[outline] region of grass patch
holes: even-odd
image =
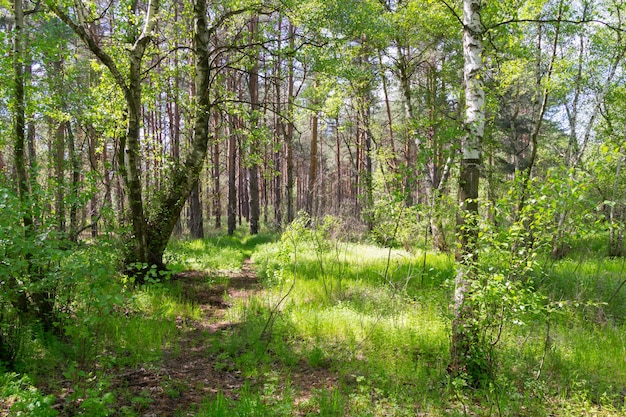
[[[228,390],[207,391],[204,400],[182,406],[176,415],[217,416],[432,416],[497,415],[620,416],[625,412],[624,391],[626,384],[626,328],[624,324],[626,298],[617,290],[623,273],[623,261],[600,257],[547,263],[542,275],[533,276],[535,288],[555,304],[562,302],[550,315],[550,324],[537,316],[515,324],[506,322],[499,341],[490,358],[496,371],[488,384],[472,390],[459,379],[451,379],[446,371],[450,346],[450,280],[455,276],[452,256],[420,251],[413,252],[338,241],[316,229],[300,229],[294,234],[287,231],[279,241],[273,234],[249,237],[241,231],[235,237],[215,236],[195,241],[172,241],[166,258],[180,267],[197,269],[184,286],[177,274],[150,285],[132,287],[122,276],[112,279],[105,266],[111,259],[95,262],[93,251],[76,257],[71,270],[91,278],[68,282],[69,293],[61,326],[64,339],[54,338],[34,328],[22,328],[24,360],[18,373],[0,373],[0,408],[16,410],[39,410],[34,415],[144,415],[164,397],[179,402],[189,390],[202,389],[191,385],[186,376],[162,380],[158,399],[148,389],[130,394],[112,381],[117,373],[145,370],[146,378],[157,375],[149,372],[164,360],[164,351],[177,358],[184,337],[195,331],[192,360],[207,360],[206,372],[227,381]],[[247,257],[252,257],[264,288],[252,295],[228,297],[226,269],[236,275]],[[224,315],[206,320],[207,311],[215,307],[211,302],[230,307]],[[201,321],[213,330],[194,327]],[[57,392],[57,399],[42,393]]]
[[[467,390],[449,378],[446,370],[449,347],[450,323],[448,305],[451,296],[448,282],[454,275],[454,264],[449,256],[425,252],[412,253],[360,244],[335,242],[312,238],[299,240],[289,236],[281,242],[260,246],[253,257],[268,289],[264,299],[279,310],[274,328],[283,343],[288,340],[290,349],[312,368],[326,368],[340,375],[340,382],[329,395],[341,396],[343,415],[414,415],[419,412],[437,415],[578,415],[582,412],[610,416],[624,412],[623,390],[626,385],[624,360],[626,345],[622,326],[606,321],[590,320],[602,307],[616,316],[621,314],[618,309],[587,301],[605,299],[610,293],[601,288],[617,288],[621,264],[609,259],[590,259],[582,264],[564,260],[535,282],[537,289],[549,296],[549,300],[569,300],[551,316],[550,333],[546,341],[546,322],[530,317],[526,323],[505,323],[499,347],[492,352],[491,360],[497,372],[492,381],[480,390]],[[321,406],[312,399],[308,404],[312,409],[321,410]],[[615,306],[625,305],[614,295]]]
[[[173,271],[186,270],[215,271],[234,270],[239,270],[244,260],[251,256],[256,246],[276,240],[276,235],[270,233],[260,234],[252,236],[246,235],[239,229],[234,236],[218,235],[199,240],[172,239],[164,255],[164,260]]]

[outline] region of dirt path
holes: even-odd
[[[223,368],[223,364],[218,365],[217,354],[211,348],[209,340],[220,340],[217,332],[232,330],[239,324],[229,321],[227,312],[233,300],[246,300],[261,291],[261,286],[250,260],[246,260],[240,272],[225,272],[220,275],[229,279],[225,284],[211,284],[211,277],[205,273],[190,271],[178,274],[176,278],[182,287],[183,296],[197,305],[201,311],[201,320],[189,322],[180,318],[176,320],[181,333],[174,346],[168,347],[160,364],[147,369],[143,367],[123,373],[116,380],[116,388],[127,391],[127,398],[135,399],[132,405],[134,409],[140,408],[140,415],[144,417],[156,417],[194,415],[180,412],[184,410],[192,410],[205,399],[218,392],[229,398],[237,398],[240,389],[247,382],[253,384],[260,381],[247,381],[240,371]],[[289,371],[289,378],[298,395],[294,399],[296,403],[310,397],[312,389],[335,386],[338,378],[327,369],[313,369],[303,362]],[[141,399],[145,399],[145,404],[141,404]]]

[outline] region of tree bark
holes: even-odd
[[[236,228],[237,216],[237,205],[238,207],[237,192],[236,172],[237,166],[237,140],[235,132],[234,120],[234,116],[230,115],[228,138],[228,201],[227,212],[228,234],[232,236]]]
[[[66,234],[65,189],[65,123],[58,122],[50,118],[50,124],[55,125],[54,132],[54,175],[56,183],[56,188],[54,202],[54,209],[55,213],[57,230],[62,234]]]
[[[213,159],[213,174],[214,178],[213,191],[213,212],[215,219],[215,228],[219,230],[221,227],[222,205],[221,201],[220,170],[220,142],[219,113],[215,112],[214,115],[214,136]]]
[[[88,158],[91,170],[96,173],[99,169],[98,158],[96,154],[96,149],[98,146],[99,139],[96,133],[88,124],[86,130],[88,149]],[[93,238],[97,238],[99,231],[98,225],[99,215],[100,193],[94,193],[90,201],[90,205],[91,237]],[[110,197],[110,190],[107,184],[107,172],[102,178],[105,185],[105,202],[107,193]],[[105,155],[106,143],[105,142],[102,152],[104,159]]]
[[[79,200],[79,194],[81,183],[81,154],[83,153],[76,149],[76,143],[74,134],[71,126],[71,122],[67,121],[65,124],[65,130],[67,138],[68,152],[70,158],[71,172],[71,179],[70,194],[71,198],[70,207],[70,221],[69,234],[70,240],[75,242],[78,240],[79,226],[78,216]]]
[[[403,181],[403,187],[405,204],[408,208],[414,204],[413,192],[414,180],[414,165],[413,157],[415,146],[413,135],[413,127],[414,111],[413,107],[410,81],[411,75],[409,64],[409,57],[407,57],[408,52],[405,52],[405,47],[401,46],[401,42],[397,40],[397,48],[398,62],[397,67],[402,94],[404,110],[405,147],[404,151],[405,155],[405,173]]]
[[[277,30],[278,34],[277,49],[279,53],[275,61],[274,87],[275,89],[275,100],[276,104],[274,121],[275,127],[273,165],[273,179],[274,221],[275,227],[278,231],[282,224],[283,217],[282,206],[282,178],[281,171],[282,143],[284,135],[284,125],[283,121],[281,97],[282,67],[282,45],[281,41],[282,35],[282,17],[279,17]]]
[[[288,87],[287,117],[288,121],[285,133],[287,182],[286,187],[287,222],[290,223],[295,219],[294,200],[294,184],[295,186],[294,175],[293,146],[293,139],[295,128],[294,123],[294,103],[295,99],[294,94],[294,60],[291,56],[289,59],[288,80]],[[295,28],[291,22],[289,28],[289,49],[294,51],[295,37]]]
[[[24,49],[24,17],[22,0],[14,0],[14,16],[15,18],[13,54],[14,98],[14,123],[13,127],[14,139],[14,163],[17,176],[19,198],[21,203],[23,212],[22,219],[25,229],[27,235],[34,233],[32,229],[33,225],[33,217],[25,154],[26,142],[26,126],[25,115],[26,109],[24,87],[24,70],[23,65],[25,52]]]
[[[196,182],[192,189],[188,200],[189,204],[190,213],[188,226],[190,231],[190,234],[193,239],[204,239],[204,225],[202,212],[202,208],[200,196],[200,185],[198,180]]]
[[[622,204],[618,202],[618,185],[621,178],[621,169],[624,162],[623,147],[620,147],[612,190],[612,202],[609,213],[609,257],[620,257],[624,256],[624,246],[622,218],[623,206]]]
[[[342,186],[343,180],[342,175],[341,152],[341,146],[339,122],[339,116],[337,113],[335,120],[335,136],[336,158],[337,180],[336,199],[337,197],[336,206],[336,213],[338,216],[341,212],[341,207],[343,195],[342,194]]]
[[[466,374],[475,383],[476,377],[483,371],[477,334],[473,324],[473,307],[469,299],[472,283],[475,278],[474,266],[478,254],[476,249],[479,181],[481,161],[481,142],[484,134],[485,116],[485,96],[482,73],[483,65],[483,29],[480,16],[481,0],[463,0],[463,39],[465,96],[466,103],[465,122],[466,134],[462,142],[462,158],[461,162],[458,195],[459,211],[457,219],[458,249],[456,254],[457,264],[457,272],[455,280],[454,307],[454,316],[452,326],[452,338],[450,372],[455,375]]]
[[[256,137],[258,128],[259,94],[259,60],[258,51],[255,47],[252,66],[249,72],[249,87],[251,114],[250,121],[250,165],[248,170],[249,180],[249,184],[250,235],[258,234],[259,230],[260,206],[258,164],[256,161],[260,151],[258,138]],[[257,36],[258,26],[258,16],[253,16],[250,22],[249,29],[254,42]]]
[[[318,167],[317,169],[318,155],[318,115],[316,109],[311,117],[311,136],[310,147],[308,184],[306,196],[307,196],[306,203],[306,210],[312,218],[314,215],[314,207],[313,203],[315,192],[315,184],[316,186]],[[318,103],[314,103],[313,106],[316,107]],[[316,88],[315,84],[314,88]]]

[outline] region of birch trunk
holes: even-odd
[[[481,371],[481,364],[475,354],[477,337],[472,324],[473,309],[468,300],[474,275],[473,268],[477,254],[476,250],[479,180],[481,161],[481,142],[484,134],[485,116],[485,96],[482,78],[483,58],[483,31],[480,14],[482,0],[463,0],[463,27],[464,77],[466,106],[465,123],[466,133],[462,141],[462,154],[458,192],[459,212],[457,219],[457,230],[459,242],[457,253],[457,274],[455,280],[454,307],[454,317],[452,325],[452,339],[450,371],[455,375],[466,374],[472,377]]]

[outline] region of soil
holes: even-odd
[[[160,363],[136,369],[121,370],[114,378],[113,388],[125,393],[126,404],[144,417],[191,416],[202,401],[220,393],[227,398],[236,399],[243,385],[262,386],[263,380],[249,380],[235,367],[224,367],[218,358],[219,353],[210,344],[219,343],[220,337],[235,329],[239,324],[229,320],[228,311],[234,299],[241,299],[245,303],[253,295],[259,293],[262,289],[250,260],[246,260],[241,270],[237,272],[223,272],[224,284],[213,284],[206,272],[190,271],[179,274],[175,277],[181,284],[184,296],[198,305],[202,313],[201,320],[190,322],[177,318],[180,335],[175,346],[168,346]],[[295,366],[284,369],[277,363],[276,369],[281,375],[278,396],[288,377],[296,405],[310,398],[314,389],[335,387],[338,382],[338,375],[325,368],[313,368],[303,361]],[[117,404],[117,410],[125,404]]]

